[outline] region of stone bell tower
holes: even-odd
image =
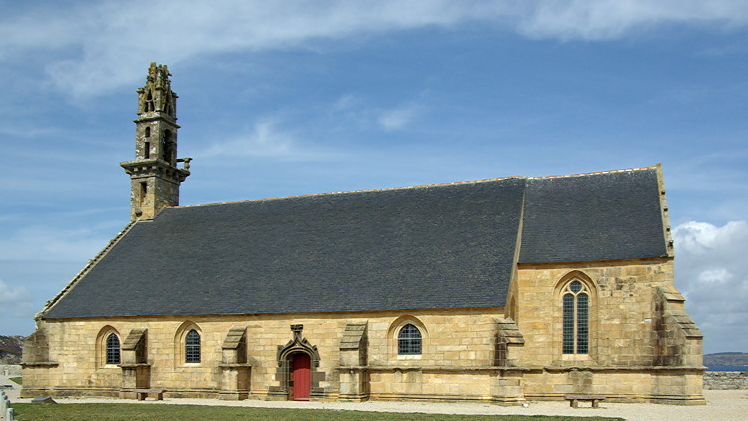
[[[131,220],[153,219],[160,210],[168,206],[179,206],[179,185],[190,175],[189,166],[190,158],[177,159],[177,132],[180,127],[176,123],[176,103],[177,95],[171,89],[167,66],[151,62],[145,86],[137,90],[138,96],[138,118],[134,121],[136,125],[135,160],[119,163],[131,177]],[[184,168],[176,168],[179,162],[184,163]]]

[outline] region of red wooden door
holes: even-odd
[[[293,355],[293,371],[292,375],[293,383],[293,400],[309,400],[311,385],[311,360],[308,354],[302,353],[297,353]]]

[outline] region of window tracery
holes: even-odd
[[[562,292],[563,312],[563,354],[587,354],[589,351],[589,302],[590,292],[587,286],[579,280],[573,280],[567,283]]]

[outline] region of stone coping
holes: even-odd
[[[247,363],[228,363],[226,364],[219,364],[218,367],[223,368],[251,368],[253,364]]]

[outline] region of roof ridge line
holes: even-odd
[[[628,172],[649,170],[653,170],[657,169],[657,166],[648,166],[646,167],[638,167],[623,169],[601,171],[593,172],[564,175],[538,176],[540,177],[525,177],[529,180],[551,179],[558,178],[563,178],[578,177],[596,175],[618,173]]]
[[[528,179],[531,177],[519,176],[509,176],[503,177],[464,181],[417,185],[413,186],[397,187],[377,189],[358,190],[316,193],[296,195],[265,198],[220,202],[178,206],[171,206],[166,208],[187,208],[242,203],[270,201],[291,199],[324,196],[351,194],[355,194],[390,191],[415,189],[435,187],[443,187],[455,185],[470,184],[507,180],[508,179]]]

